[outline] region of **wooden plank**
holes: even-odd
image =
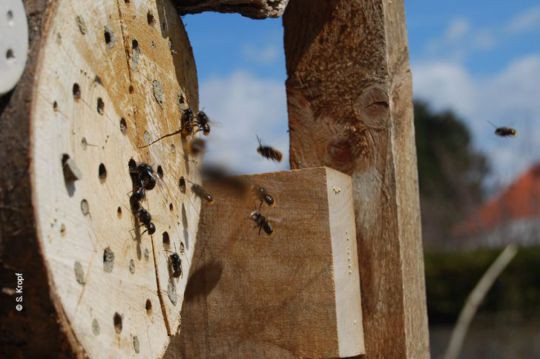
[[[148,148],[140,148],[146,138],[156,138],[178,127],[181,110],[178,99],[181,91],[184,95],[184,107],[198,108],[196,69],[187,36],[172,4],[162,0],[108,1],[59,0],[54,2],[29,1],[27,10],[30,15],[33,43],[27,71],[13,95],[1,99],[0,155],[5,164],[17,170],[0,174],[0,266],[6,285],[1,294],[8,304],[0,313],[1,333],[10,333],[1,344],[8,357],[43,356],[43,350],[59,357],[83,356],[96,357],[160,357],[178,326],[186,276],[172,278],[168,272],[170,253],[186,242],[181,257],[188,272],[197,231],[199,204],[193,194],[184,195],[178,187],[179,177],[197,182],[196,159],[184,151],[180,135]],[[151,164],[157,179],[156,188],[147,191],[141,205],[150,212],[157,230],[152,237],[137,221],[131,210],[129,198],[133,187],[128,168],[130,159]],[[23,312],[15,312],[15,271],[23,274],[25,287]],[[139,59],[139,74],[132,70],[133,48],[132,33],[141,39]],[[153,91],[156,80],[165,94],[159,104]],[[169,234],[171,248],[164,248],[162,238],[165,231]],[[162,22],[171,26],[167,32],[161,31]],[[170,287],[174,288],[174,301],[170,297]]]
[[[290,146],[291,167],[296,168],[329,166],[352,176],[353,181],[358,249],[362,286],[366,352],[368,357],[395,358],[423,358],[429,356],[424,276],[420,226],[416,157],[414,143],[411,78],[409,66],[403,1],[379,0],[352,1],[348,0],[292,0],[284,14],[285,42],[288,75],[287,88],[291,147]]]
[[[314,168],[301,170],[246,176],[250,183],[262,186],[274,197],[275,205],[270,207],[263,203],[261,210],[273,228],[273,234],[260,233],[249,218],[250,213],[260,205],[255,196],[239,197],[214,187],[215,204],[203,206],[196,252],[182,314],[182,331],[172,341],[165,358],[252,358],[347,357],[363,353],[361,303],[352,201],[352,185],[350,177],[328,168]]]
[[[228,13],[240,13],[241,15],[257,19],[261,19],[271,17],[278,17],[282,15],[287,5],[289,0],[175,0],[175,3],[178,9],[181,14],[189,14],[198,13],[206,11],[214,11]]]

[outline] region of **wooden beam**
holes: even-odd
[[[197,248],[182,312],[182,331],[172,341],[165,358],[247,358],[348,357],[363,353],[362,322],[359,282],[352,200],[352,185],[350,177],[328,168],[308,169],[243,177],[253,184],[263,186],[275,199],[273,208],[263,204],[260,210],[273,227],[273,234],[259,233],[248,215],[261,204],[255,197],[241,198],[219,190],[214,191],[215,204],[202,207]]]
[[[429,356],[426,307],[413,120],[411,78],[409,65],[403,0],[292,0],[284,14],[285,44],[288,76],[287,87],[290,134],[290,155],[292,168],[329,166],[352,176],[353,180],[357,235],[367,356],[381,358],[424,358]]]
[[[213,11],[227,13],[238,13],[244,16],[256,19],[273,18],[281,16],[285,9],[289,0],[175,0],[177,8],[181,14],[191,14],[209,11]]]

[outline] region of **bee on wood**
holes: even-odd
[[[193,192],[195,195],[209,203],[211,203],[214,201],[213,196],[204,189],[201,185],[197,184],[192,184],[191,188]]]
[[[133,213],[137,213],[137,211],[141,208],[141,204],[140,203],[145,197],[145,192],[144,188],[140,187],[142,188],[138,188],[131,194],[130,199],[130,205]]]
[[[257,211],[253,211],[250,216],[250,217],[256,224],[259,229],[259,235],[260,235],[262,229],[266,234],[270,235],[273,233],[273,229],[267,219],[261,213]]]
[[[206,150],[206,143],[203,139],[199,138],[194,138],[190,143],[190,153],[194,155],[198,155],[202,153]]]
[[[273,206],[274,204],[274,198],[268,193],[264,187],[258,186],[254,186],[254,191],[257,197],[261,202],[259,208],[261,207],[263,203],[265,203],[269,206]]]
[[[146,229],[150,235],[154,234],[156,230],[155,225],[151,222],[152,218],[150,213],[145,209],[141,207],[136,213],[138,219],[146,228]]]
[[[140,182],[140,186],[145,189],[147,190],[151,190],[155,187],[156,183],[156,181],[152,167],[150,165],[143,163],[142,163],[137,166],[138,176]]]
[[[132,180],[134,190],[141,188],[148,190],[152,190],[156,184],[156,180],[151,166],[145,163],[140,163],[138,166],[135,161],[129,161],[129,170],[130,176]]]
[[[209,118],[204,111],[199,111],[196,117],[196,124],[198,128],[197,132],[202,131],[205,136],[208,136],[210,132],[210,124],[209,126],[210,120]]]
[[[260,138],[257,135],[258,144],[259,142],[259,147],[257,148],[257,152],[263,157],[267,159],[279,162],[281,162],[282,158],[282,153],[278,150],[266,145],[263,145]]]
[[[180,119],[180,128],[173,132],[162,136],[148,144],[144,146],[138,148],[146,148],[166,138],[179,134],[186,137],[190,135],[194,134],[195,127],[198,126],[198,120],[196,120],[192,109],[188,108],[189,109],[184,110]]]
[[[494,132],[497,136],[504,137],[513,137],[517,136],[518,131],[513,128],[507,127],[498,127],[492,123],[490,122],[489,122],[494,128],[495,126],[495,132]]]
[[[182,274],[181,258],[180,257],[177,253],[174,253],[169,256],[169,264],[171,268],[172,274],[175,277],[180,277]]]

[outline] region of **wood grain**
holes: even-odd
[[[177,8],[181,14],[189,14],[198,13],[206,11],[212,11],[228,13],[237,13],[251,18],[260,19],[271,17],[278,17],[282,15],[287,5],[289,0],[174,0]]]
[[[262,206],[260,211],[269,219],[274,231],[271,236],[257,230],[248,215],[260,205],[255,197],[239,198],[210,185],[214,191],[215,204],[203,206],[196,252],[182,314],[182,331],[172,341],[165,358],[250,358],[347,357],[363,353],[362,319],[352,200],[352,185],[350,177],[325,167],[243,177],[253,183],[264,187],[275,199],[274,207]]]
[[[292,0],[284,14],[285,44],[288,76],[287,87],[289,117],[291,167],[296,168],[329,166],[352,176],[361,280],[367,358],[423,358],[429,355],[423,262],[420,225],[416,159],[413,128],[411,76],[409,66],[403,1],[379,0],[354,1],[344,0]]]
[[[197,182],[197,160],[184,152],[180,135],[146,148],[140,146],[178,128],[181,111],[187,107],[198,108],[196,71],[191,48],[182,24],[171,3],[163,0],[123,1],[76,1],[60,0],[52,2],[27,1],[26,6],[31,19],[32,48],[26,73],[14,92],[2,100],[0,142],[2,160],[15,170],[1,174],[0,211],[0,259],[3,283],[2,300],[8,303],[1,311],[2,346],[10,357],[36,356],[45,351],[55,356],[124,357],[129,356],[160,357],[179,324],[181,306],[188,276],[170,277],[168,256],[177,248],[185,248],[180,254],[187,273],[193,253],[200,203],[191,193],[183,194],[178,187],[179,177]],[[132,185],[128,170],[129,159],[163,168],[163,176],[158,176],[156,188],[147,192],[143,205],[152,215],[157,231],[152,237],[141,228],[131,212],[129,201]],[[10,290],[14,287],[16,271],[25,277],[24,310],[20,313],[14,312],[15,302]],[[167,231],[170,245],[165,249],[162,238]]]

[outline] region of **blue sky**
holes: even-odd
[[[474,134],[476,146],[490,155],[494,169],[493,182],[507,183],[540,157],[540,45],[540,2],[527,0],[513,1],[506,0],[478,1],[454,0],[450,1],[408,0],[406,4],[410,51],[416,97],[425,99],[437,109],[451,108],[464,118]],[[284,82],[286,77],[283,50],[283,33],[280,19],[257,21],[230,14],[216,14],[208,13],[183,17],[193,46],[198,67],[201,91],[201,105],[218,122],[210,139],[210,160],[227,162],[242,172],[272,171],[287,168],[286,164],[277,165],[260,160],[254,150],[256,145],[255,132],[266,141],[288,152],[287,120]],[[497,139],[489,122],[516,127],[521,134],[517,139]]]

